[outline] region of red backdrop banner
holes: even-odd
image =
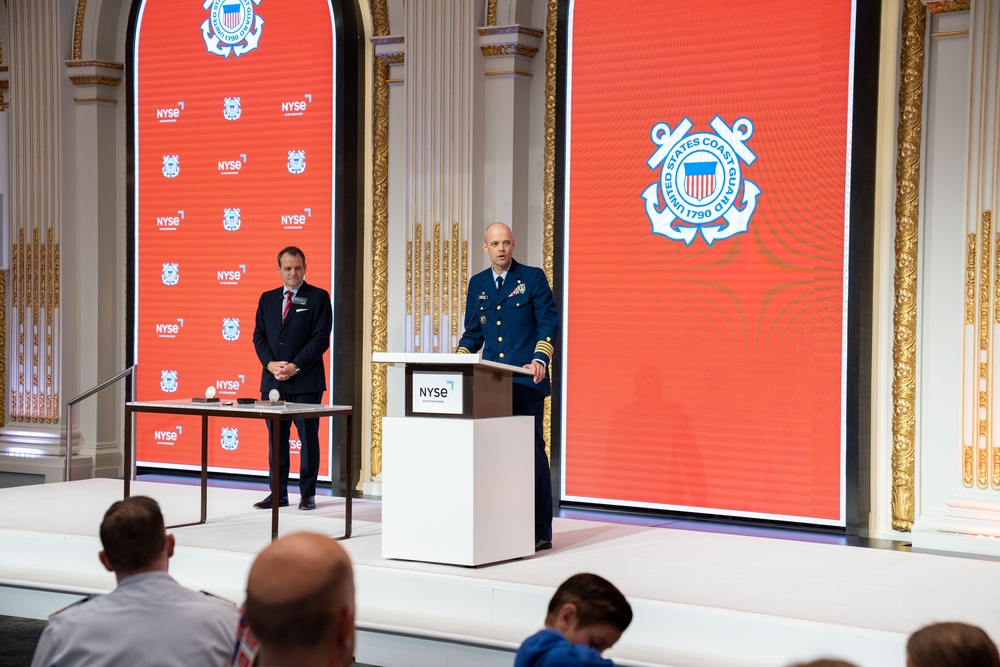
[[[146,0],[138,17],[134,53],[136,299],[135,350],[138,400],[159,400],[201,396],[212,386],[222,400],[259,397],[261,365],[254,352],[252,337],[257,301],[263,291],[281,286],[276,256],[281,247],[296,245],[307,254],[307,281],[329,290],[332,278],[334,75],[333,19],[328,1],[218,0],[179,3],[168,0]],[[137,422],[137,459],[140,464],[180,468],[200,466],[200,425],[198,419],[141,414]],[[211,419],[209,464],[213,470],[267,472],[267,430],[261,421]],[[321,478],[329,479],[329,419],[321,425]],[[297,471],[297,433],[292,429],[292,472]]]
[[[577,0],[571,4],[568,79],[564,347],[564,499],[843,525],[845,330],[854,7],[850,1],[745,3],[715,0],[667,5],[649,0],[623,3]]]

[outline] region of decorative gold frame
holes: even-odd
[[[920,0],[905,0],[901,26],[900,81],[898,104],[895,227],[895,254],[893,336],[892,492],[891,499],[892,526],[895,530],[910,531],[914,520],[914,470],[917,266],[923,82],[926,11]]]

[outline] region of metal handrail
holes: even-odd
[[[73,406],[93,395],[127,377],[134,375],[135,366],[133,365],[115,376],[107,380],[69,401],[66,406],[67,410],[66,460],[65,481],[71,481],[71,471],[73,444]],[[127,388],[133,401],[135,392],[134,382],[128,384]]]

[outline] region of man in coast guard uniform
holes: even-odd
[[[491,259],[491,267],[473,276],[469,283],[465,316],[465,332],[459,343],[458,353],[474,353],[483,348],[483,359],[522,367],[533,372],[532,376],[514,375],[512,393],[513,415],[533,416],[535,452],[535,523],[536,551],[552,548],[552,498],[551,479],[543,434],[544,400],[550,393],[549,368],[559,327],[559,317],[550,287],[543,271],[538,268],[521,265],[513,259],[514,241],[510,228],[502,223],[494,223],[487,229],[483,247]]]
[[[168,574],[168,561],[174,551],[174,536],[166,534],[162,512],[154,499],[143,496],[133,496],[110,506],[101,524],[100,535],[103,549],[98,556],[104,567],[115,574],[118,586],[108,594],[94,596],[54,614],[49,620],[41,636],[32,661],[32,667],[65,667],[103,665],[156,666],[225,665],[232,655],[239,618],[235,605],[224,600],[184,588]]]
[[[284,286],[262,293],[257,308],[253,338],[256,353],[262,365],[260,390],[263,399],[267,399],[271,390],[277,390],[282,401],[309,404],[319,404],[327,387],[323,356],[329,346],[332,327],[332,308],[329,292],[304,282],[306,267],[305,254],[297,247],[289,246],[278,253],[278,272]],[[312,510],[316,508],[314,496],[319,469],[319,418],[293,419],[301,442],[300,459],[300,510]],[[280,423],[279,476],[279,506],[288,506],[289,449],[290,422],[283,419]],[[273,500],[269,494],[264,500],[254,504],[257,509],[271,509]],[[269,466],[274,467],[269,446]],[[269,419],[267,423],[270,444],[271,424]]]

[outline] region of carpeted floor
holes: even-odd
[[[24,667],[30,665],[34,650],[40,636],[45,626],[46,621],[0,615],[0,667]]]

